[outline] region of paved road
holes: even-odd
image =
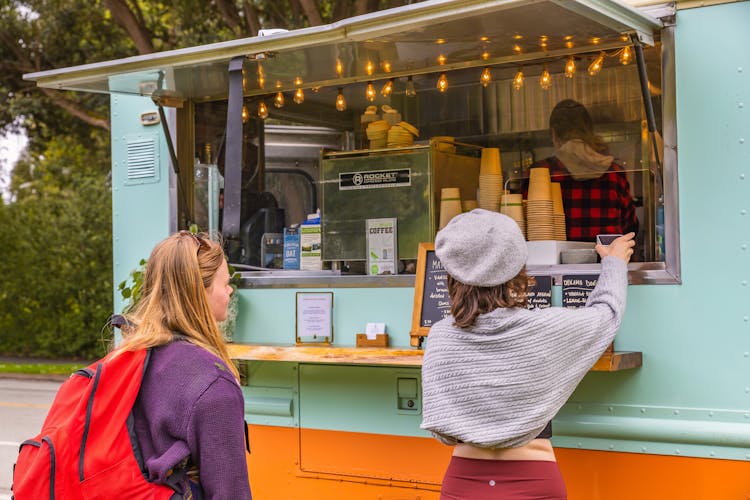
[[[15,461],[20,442],[38,433],[49,408],[62,381],[54,381],[0,378],[0,500],[8,500],[10,496],[10,488],[12,481],[12,466]]]

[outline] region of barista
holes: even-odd
[[[534,167],[549,167],[552,182],[560,182],[566,217],[567,240],[594,242],[597,234],[625,234],[638,231],[638,222],[628,180],[623,168],[613,161],[603,140],[594,134],[592,120],[586,108],[580,103],[570,99],[561,100],[554,108],[549,119],[551,135],[556,155],[534,163]]]

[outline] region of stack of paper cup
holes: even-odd
[[[526,234],[526,225],[523,208],[522,194],[504,194],[501,196],[500,209],[500,213],[501,213],[510,217],[516,221],[524,235]]]
[[[476,208],[478,208],[478,204],[477,200],[465,200],[463,201],[462,202],[462,208],[463,212],[469,212]]]
[[[547,168],[532,168],[530,171],[527,210],[527,237],[529,241],[550,240],[554,239],[555,234],[554,230],[552,192],[549,169]]]
[[[567,239],[566,234],[566,222],[560,183],[554,182],[551,185],[551,190],[553,206],[554,239],[557,240],[564,241]]]
[[[462,213],[462,208],[460,196],[460,189],[456,187],[441,188],[441,194],[439,220],[439,229],[445,227],[452,218]]]
[[[500,153],[498,148],[483,148],[481,158],[479,178],[479,196],[478,203],[480,208],[493,211],[498,211],[503,184],[503,177],[502,168],[500,160]]]

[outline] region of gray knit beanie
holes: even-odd
[[[435,241],[435,253],[448,273],[459,282],[474,286],[489,287],[503,284],[516,276],[527,262],[527,245],[518,225],[512,218],[499,213],[480,209],[475,209],[470,212],[461,214],[455,217],[441,230],[437,233]]]

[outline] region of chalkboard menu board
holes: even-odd
[[[447,285],[447,273],[435,254],[433,243],[419,243],[418,254],[411,334],[412,338],[412,345],[416,345],[414,341],[416,337],[426,336],[431,326],[450,314],[450,300]]]
[[[566,308],[576,308],[585,306],[587,299],[597,283],[599,275],[562,275],[562,306]]]
[[[542,309],[552,307],[552,276],[535,276],[535,285],[529,288],[527,292],[528,301],[527,306],[528,309]]]

